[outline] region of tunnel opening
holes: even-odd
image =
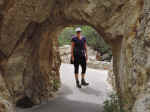
[[[81,27],[83,30],[83,36],[86,36],[88,45],[92,51],[91,52],[92,57],[90,57],[91,62],[99,62],[99,64],[93,64],[89,63],[89,68],[91,69],[87,71],[92,71],[91,68],[95,69],[100,70],[102,69],[102,73],[99,74],[104,76],[102,76],[103,77],[105,77],[99,80],[100,82],[96,81],[94,82],[95,79],[92,78],[92,82],[89,83],[94,83],[91,85],[94,85],[93,88],[90,86],[81,90],[80,90],[79,94],[82,94],[82,100],[81,102],[86,105],[86,103],[90,103],[94,106],[99,104],[100,105],[108,98],[107,93],[103,92],[102,91],[104,90],[101,90],[97,89],[103,87],[98,85],[102,85],[107,88],[107,86],[109,85],[101,83],[104,81],[107,81],[107,78],[108,76],[106,71],[112,67],[112,57],[111,48],[103,39],[103,37],[99,36],[98,32],[91,27],[86,25],[72,25],[74,26],[65,27],[61,28],[61,31],[58,27],[58,32],[56,29],[55,33],[57,34],[48,35],[44,35],[44,41],[43,45],[48,45],[49,47],[49,49],[48,50],[45,46],[44,48],[45,49],[40,51],[44,52],[43,51],[48,53],[48,56],[46,56],[50,59],[52,58],[54,60],[55,57],[58,60],[56,61],[60,61],[60,57],[61,58],[61,69],[59,70],[59,74],[53,74],[52,72],[53,78],[53,86],[52,84],[53,92],[59,91],[58,92],[58,98],[56,98],[56,100],[63,99],[63,97],[64,96],[68,95],[68,94],[72,96],[71,101],[77,101],[79,104],[80,100],[76,100],[76,95],[73,95],[71,94],[74,93],[77,88],[74,88],[75,86],[74,74],[73,67],[72,65],[67,65],[65,64],[70,64],[70,51],[67,57],[67,61],[64,60],[64,58],[62,59],[63,56],[60,54],[62,54],[60,50],[63,46],[64,45],[69,45],[69,49],[63,48],[66,50],[64,51],[70,50],[70,43],[72,36],[76,35],[76,32],[75,34],[74,29],[77,27]],[[17,102],[18,104],[22,104],[20,105],[16,105],[23,108],[29,108],[35,105],[34,104],[28,97],[26,97]],[[95,56],[98,54],[96,53],[106,54],[104,53],[109,53],[109,58],[107,57],[104,59],[100,59],[102,58]],[[72,78],[64,79],[64,78],[68,76],[62,76],[65,75],[65,74],[66,69]],[[89,101],[87,101],[85,100],[88,95],[92,95],[96,97],[91,97]],[[99,102],[97,97],[99,96],[104,98]],[[47,60],[49,61],[45,62],[51,65],[54,64],[50,61],[52,60]],[[54,51],[57,52],[58,56],[59,57],[56,56],[52,49],[56,49]],[[71,87],[68,86],[69,84],[72,80]],[[66,102],[70,102],[70,100],[68,100],[64,99]],[[50,39],[52,35],[54,40]],[[40,53],[43,54],[40,56],[45,56],[47,55],[43,55],[44,53]],[[91,75],[88,80],[90,81]],[[65,69],[63,67],[69,67]],[[77,105],[77,103],[74,103],[74,105]],[[45,61],[41,60],[42,63]],[[101,92],[102,92],[103,95],[101,96]],[[60,63],[54,63],[56,64],[60,64]],[[73,88],[74,90],[73,90],[69,88]],[[99,47],[98,44],[101,44]],[[53,70],[56,71],[56,68]],[[104,50],[101,52],[99,51]],[[99,75],[98,73],[95,74]],[[51,101],[54,102],[55,104],[55,101]],[[101,76],[97,76],[100,77],[102,77]],[[68,82],[70,82],[69,83],[65,83]],[[91,108],[93,108],[92,105]],[[91,43],[89,42],[92,41]],[[65,54],[67,53],[62,53]],[[103,55],[98,55],[101,56]],[[43,59],[45,58],[40,58]],[[58,50],[59,48],[59,52]],[[94,60],[93,58],[94,56]],[[99,66],[100,64],[100,68]],[[96,104],[95,102],[96,100]]]
[[[63,44],[71,44],[70,43],[71,39],[73,35],[75,35],[74,29],[77,27],[81,27],[84,30],[83,33],[87,38],[88,46],[90,46],[92,50],[91,52],[93,53],[94,51],[94,54],[92,54],[91,62],[93,62],[93,56],[95,62],[100,62],[99,64],[102,64],[101,62],[103,61],[103,65],[100,65],[100,68],[98,64],[94,64],[89,63],[89,67],[92,68],[92,67],[95,69],[103,69],[104,71],[109,69],[109,67],[112,67],[111,59],[112,59],[111,47],[107,44],[105,42],[103,39],[103,37],[99,36],[99,33],[91,27],[86,25],[72,25],[74,26],[62,27],[58,27],[51,30],[49,27],[46,27],[46,29],[42,27],[40,28],[44,31],[39,33],[38,33],[34,36],[41,36],[40,43],[40,47],[38,52],[39,54],[39,62],[41,73],[45,73],[42,75],[47,75],[46,77],[50,79],[51,81],[52,82],[48,84],[50,85],[45,85],[46,87],[50,87],[50,93],[48,93],[46,97],[53,97],[53,94],[55,97],[55,92],[57,91],[61,91],[61,89],[67,90],[66,89],[66,85],[63,84],[62,87],[60,83],[61,83],[63,79],[61,75],[63,74],[61,73],[59,68],[61,64],[63,64],[65,60],[61,59],[64,56],[61,56],[61,52],[59,48],[61,48]],[[29,89],[30,91],[34,91],[26,87],[26,96],[21,99],[17,101],[17,106],[20,107],[25,108],[29,108],[35,105],[35,100],[31,99],[34,98],[28,93]],[[93,89],[90,87],[86,90],[80,91],[84,93],[94,94],[98,96],[100,93],[100,91]],[[101,52],[103,53],[101,54],[110,53],[109,55],[110,57],[103,60],[100,60],[99,57],[95,56],[102,50],[105,50]],[[72,72],[70,72],[70,76],[71,74],[74,80],[74,75],[73,68],[70,68]],[[67,64],[69,64],[70,60],[70,52],[68,55]],[[106,72],[104,72],[105,76],[104,74],[105,79],[103,80],[106,80]],[[98,46],[99,42],[102,42],[102,45]],[[74,87],[75,85],[75,83],[71,85]],[[42,95],[40,101],[41,103],[42,101]],[[69,49],[67,49],[70,50],[70,45],[69,45]],[[72,67],[74,66],[70,65],[68,65]],[[62,88],[59,90],[60,86]],[[108,62],[104,62],[106,60]],[[71,79],[71,81],[75,81],[73,80]],[[66,48],[65,51],[67,51],[67,50]],[[63,69],[64,70],[62,67],[61,70]],[[97,80],[96,83],[98,83]],[[105,97],[107,96],[105,95],[104,95]],[[62,42],[65,41],[67,42]],[[92,41],[91,43],[89,42]],[[38,74],[41,75],[43,74]],[[44,101],[45,97],[43,100]],[[68,32],[69,30],[69,34]],[[109,62],[109,66],[108,64]]]

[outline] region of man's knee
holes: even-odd
[[[85,74],[86,72],[86,66],[82,68],[82,74]]]
[[[75,70],[75,74],[78,74],[77,70],[76,72]]]
[[[74,73],[77,74],[79,73],[79,66],[75,66],[74,65],[75,69]]]

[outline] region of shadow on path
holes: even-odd
[[[67,95],[69,95],[73,93],[71,89],[65,85],[62,85],[62,87],[60,91],[59,93],[58,91],[58,97],[57,97],[50,101],[45,104],[42,104],[38,106],[32,107],[34,108],[24,109],[19,109],[18,107],[17,112],[103,112],[103,107],[101,105],[93,103],[90,103],[78,101],[71,100],[67,98]],[[85,90],[82,90],[80,91],[89,92],[88,94],[93,94],[93,93],[98,94],[98,92],[93,90],[91,89],[93,88],[85,88]],[[90,93],[90,91],[94,91],[92,92]],[[85,91],[86,90],[88,91]]]
[[[82,102],[69,100],[69,99],[61,97],[59,97],[55,99],[54,100],[47,103],[48,104],[43,104],[37,107],[36,107],[29,109],[22,110],[20,111],[20,110],[16,112],[100,112],[104,111],[102,110],[102,106],[101,106],[97,104]]]
[[[102,110],[98,110],[103,108],[99,106],[101,105],[98,105],[90,103],[75,101],[70,100],[66,98],[59,98],[55,99],[56,100],[50,102],[46,105],[41,106],[38,108],[32,110],[32,112],[42,112],[42,111],[39,110],[43,110],[43,112],[98,112],[102,112]]]

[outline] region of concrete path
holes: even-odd
[[[29,109],[17,109],[17,112],[102,112],[103,110],[103,103],[108,97],[108,93],[112,92],[111,91],[111,88],[107,81],[106,82],[107,76],[107,71],[90,69],[88,67],[87,72],[87,79],[89,83],[90,81],[90,86],[86,87],[84,87],[81,89],[76,88],[75,83],[73,71],[73,65],[66,64],[62,64],[60,72],[61,72],[61,76],[62,86],[60,90],[57,95],[57,97],[48,102],[44,104],[39,105]]]

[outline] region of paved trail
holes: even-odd
[[[90,86],[80,89],[76,88],[74,79],[73,70],[73,66],[68,64],[62,64],[61,69],[61,74],[62,86],[59,92],[58,93],[57,97],[50,101],[44,104],[39,105],[29,109],[17,109],[17,112],[102,112],[103,108],[102,107],[103,101],[108,98],[108,94],[111,90],[111,88],[107,81],[106,82],[107,76],[107,71],[90,69],[88,67],[87,72],[87,79],[89,83],[90,81]]]

